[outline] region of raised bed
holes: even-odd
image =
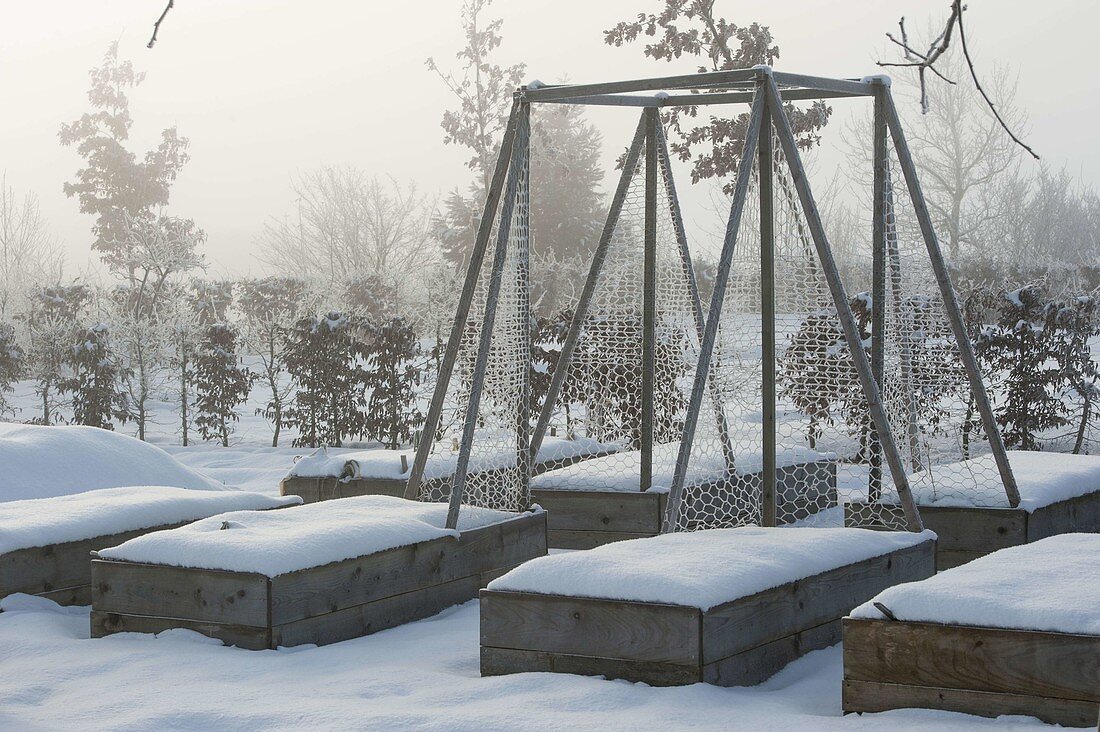
[[[1009,451],[1009,457],[1021,495],[1020,507],[997,506],[937,505],[930,502],[931,496],[916,494],[924,526],[938,534],[937,570],[948,569],[1001,549],[1033,542],[1059,534],[1078,532],[1100,532],[1100,456],[1091,456]],[[846,516],[866,515],[876,507],[859,501],[845,506]]]
[[[487,582],[523,562],[546,553],[544,512],[513,514],[463,506],[458,533],[443,529],[447,505],[419,503],[385,496],[368,496],[307,505],[268,515],[225,514],[211,520],[103,550],[92,563],[93,588],[91,624],[93,638],[125,631],[154,632],[184,627],[246,649],[263,649],[304,644],[326,644],[361,636],[435,614],[449,606],[472,600]]]
[[[276,498],[254,493],[224,490],[218,491],[163,487],[125,487],[101,489],[65,496],[0,503],[0,597],[19,592],[46,597],[64,605],[85,605],[91,602],[91,552],[118,544],[151,532],[177,527],[206,517],[232,510],[272,508],[300,503],[296,497]]]
[[[1050,723],[1079,727],[1094,727],[1100,713],[1100,535],[1070,534],[1000,551],[924,581],[888,590],[874,600],[887,610],[893,619],[869,602],[844,621],[844,667],[843,708],[845,712],[874,712],[917,707],[968,713],[983,716],[1030,715]]]
[[[770,528],[744,527],[672,534],[605,545],[588,552],[556,554],[529,563],[491,583],[481,594],[481,670],[483,675],[546,671],[605,676],[663,686],[705,682],[724,686],[757,684],[809,651],[838,643],[843,615],[890,585],[926,578],[934,572],[934,536],[849,529]]]

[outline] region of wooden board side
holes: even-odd
[[[195,631],[207,636],[222,640],[225,644],[249,650],[261,650],[270,648],[270,630],[266,628],[172,618],[115,613],[93,610],[90,615],[91,638],[99,638],[122,632],[149,633],[156,634],[167,630],[181,628]]]
[[[548,515],[547,530],[619,532],[631,534],[656,534],[660,529],[660,494],[651,492],[588,491],[551,490],[532,490],[533,500],[546,510]]]
[[[702,680],[700,667],[692,665],[680,665],[669,663],[625,660],[618,658],[603,658],[573,654],[549,653],[551,652],[481,646],[481,676],[490,676],[529,672],[553,672],[592,676],[601,676],[611,679],[623,679],[655,686],[672,686],[696,683]]]

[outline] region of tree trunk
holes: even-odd
[[[41,392],[42,396],[43,424],[49,427],[50,423],[49,403],[48,399],[49,389],[49,384],[48,382],[44,384]]]
[[[188,421],[188,401],[187,380],[186,376],[188,363],[186,350],[186,346],[182,346],[181,355],[180,389],[181,397],[181,413],[182,443],[184,447],[189,446]]]

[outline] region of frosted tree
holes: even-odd
[[[363,434],[366,399],[364,388],[365,372],[360,361],[366,354],[358,333],[359,323],[343,313],[329,312],[320,317],[310,316],[300,318],[292,329],[286,355],[286,366],[297,386],[293,405],[285,411],[286,425],[298,429],[297,447],[341,446],[347,437]]]
[[[73,420],[74,424],[96,427],[113,431],[115,422],[124,423],[129,417],[129,407],[125,393],[120,388],[121,371],[110,346],[110,329],[106,323],[98,322],[86,329],[71,346],[68,359],[71,375],[59,384],[60,391],[71,393]]]
[[[0,177],[0,320],[11,318],[17,310],[24,308],[29,283],[57,282],[61,279],[64,258],[61,251],[47,231],[46,224],[41,214],[37,197],[29,193],[20,199],[8,184],[6,176]]]
[[[391,449],[396,449],[411,439],[414,431],[424,423],[424,416],[417,407],[416,381],[419,375],[418,359],[420,355],[420,347],[415,331],[407,320],[397,317],[369,327],[368,344],[365,351],[364,384],[370,391],[364,423],[365,433]]]
[[[62,405],[60,387],[65,377],[66,365],[70,356],[70,347],[80,329],[79,323],[91,298],[91,292],[86,285],[76,283],[68,285],[53,285],[35,290],[26,311],[18,317],[22,322],[23,345],[27,374],[35,383],[34,390],[40,404],[40,411],[34,422],[46,425],[54,424],[61,419],[60,409]]]
[[[255,375],[241,363],[239,335],[236,329],[224,323],[210,323],[206,328],[195,363],[194,378],[196,393],[196,414],[195,423],[203,440],[217,439],[223,447],[228,447],[232,429],[231,424],[240,421],[238,407],[246,400]]]
[[[9,323],[0,322],[0,419],[7,417],[14,417],[16,413],[16,407],[8,401],[7,395],[14,391],[14,384],[22,375],[24,366],[23,362],[24,356],[23,351],[18,342],[14,326]]]
[[[259,359],[260,367],[257,377],[264,387],[268,396],[266,404],[256,411],[270,421],[273,427],[272,446],[277,448],[296,386],[287,369],[291,331],[308,306],[309,293],[306,284],[298,279],[282,277],[271,277],[263,279],[245,280],[239,284],[238,306],[243,317],[243,337],[249,352]]]

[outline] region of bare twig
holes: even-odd
[[[951,0],[951,12],[940,34],[930,43],[927,51],[922,53],[914,49],[910,44],[906,30],[904,16],[899,20],[900,40],[890,33],[886,33],[887,38],[902,49],[905,61],[901,62],[878,62],[879,67],[904,67],[917,69],[919,80],[922,112],[927,114],[929,107],[925,73],[930,71],[944,81],[954,86],[955,82],[949,79],[936,68],[935,64],[949,48],[954,31],[957,25],[964,56],[972,79],[976,88],[1001,127],[1017,145],[1021,147],[1038,161],[1039,157],[1034,150],[1013,133],[982,86],[980,82],[967,47],[963,23],[963,13],[967,9],[961,0]]]
[[[147,45],[147,48],[152,49],[156,43],[159,30],[161,24],[170,10],[174,7],[174,0],[168,0],[167,5],[155,23],[152,35]]]

